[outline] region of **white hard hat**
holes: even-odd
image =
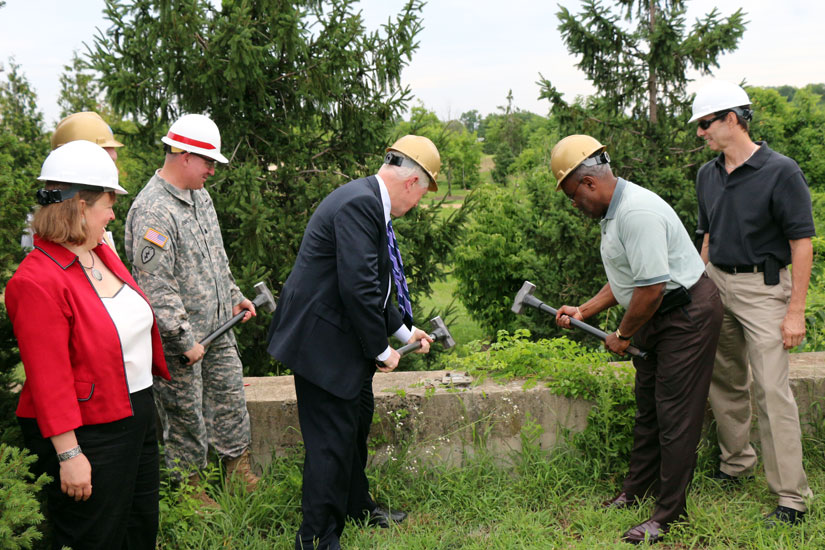
[[[747,94],[743,88],[730,82],[719,80],[715,80],[702,88],[696,95],[693,102],[692,111],[692,116],[689,122],[693,122],[707,115],[722,111],[750,105],[750,100]]]
[[[161,138],[162,142],[172,147],[211,158],[222,163],[227,163],[228,159],[220,153],[221,141],[219,129],[212,120],[201,114],[189,114],[181,117],[171,126],[166,136]]]
[[[42,165],[39,180],[65,183],[82,186],[99,187],[107,191],[113,191],[117,194],[125,194],[129,193],[118,184],[118,171],[114,162],[106,151],[100,146],[87,140],[77,140],[65,144],[51,152]]]

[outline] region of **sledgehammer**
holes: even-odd
[[[525,304],[555,316],[557,314],[557,310],[545,304],[534,296],[535,285],[526,280],[516,296],[512,307],[512,311],[517,314],[521,314]],[[571,325],[584,331],[591,335],[596,337],[603,341],[607,338],[607,333],[577,319],[570,317]],[[631,345],[626,348],[627,353],[645,359],[648,357],[648,353]]]
[[[428,336],[434,341],[439,341],[446,350],[452,347],[456,344],[444,322],[443,321],[440,316],[437,316],[430,321],[433,331]],[[395,350],[402,356],[421,347],[421,341],[418,340],[414,342],[401,347]]]
[[[252,301],[256,308],[270,313],[275,311],[276,304],[273,296],[264,282],[257,282],[254,286],[257,295]],[[214,340],[226,332],[241,321],[247,310],[244,309],[223,324],[218,328],[201,340],[200,343],[204,348],[208,347]],[[186,364],[190,361],[185,355],[181,355],[180,360],[181,364]]]

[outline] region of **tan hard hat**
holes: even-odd
[[[603,152],[606,147],[593,137],[585,135],[570,135],[559,141],[553,148],[551,152],[551,169],[557,181],[556,190],[559,190],[563,181],[567,176],[587,159],[595,154]]]
[[[394,144],[386,149],[387,152],[395,151],[402,154],[412,160],[417,164],[429,175],[430,179],[428,190],[437,192],[438,188],[436,180],[441,166],[440,154],[432,141],[426,137],[414,135],[406,135],[397,140]]]
[[[90,141],[102,147],[122,147],[123,144],[115,140],[112,130],[104,120],[96,112],[79,112],[69,115],[60,121],[51,137],[51,148],[55,149],[69,142],[80,140]]]

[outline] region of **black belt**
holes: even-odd
[[[764,264],[750,265],[729,265],[713,264],[715,268],[727,273],[731,274],[744,273],[759,273],[764,272]]]

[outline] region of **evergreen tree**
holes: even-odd
[[[42,131],[43,117],[36,107],[36,95],[17,64],[10,62],[7,68],[0,66],[0,125],[0,234],[0,294],[25,253],[21,246],[21,238],[26,222],[26,216],[34,205],[40,167],[48,152],[48,141]],[[4,303],[0,298],[0,442],[19,443],[19,432],[13,413],[17,401],[14,387],[20,380],[16,378],[14,370],[20,363],[17,345]]]
[[[219,168],[210,186],[234,273],[242,289],[248,291],[257,280],[267,279],[276,295],[289,273],[306,224],[315,207],[334,187],[377,170],[397,119],[410,99],[410,91],[400,84],[401,73],[417,47],[422,1],[411,0],[378,31],[368,31],[352,0],[323,1],[317,0],[224,0],[219,8],[204,0],[107,0],[104,12],[111,25],[97,36],[90,52],[90,65],[99,72],[110,103],[119,114],[138,122],[133,140],[156,148],[155,168],[163,162],[158,139],[182,113],[204,113],[211,117],[222,131],[223,148],[232,162]],[[429,269],[442,261],[460,226],[437,218],[430,223],[410,223],[416,217],[437,215],[427,212],[405,218],[396,225],[413,293],[429,293]],[[261,319],[248,325],[239,333],[244,362],[254,374],[268,371],[269,359],[261,345],[267,320]]]
[[[689,33],[684,26],[687,0],[613,0],[613,11],[599,0],[585,0],[581,13],[573,14],[563,6],[558,13],[559,28],[570,53],[582,57],[577,65],[591,82],[608,109],[647,120],[652,124],[658,124],[661,109],[666,109],[667,115],[678,116],[686,100],[685,87],[689,80],[686,72],[691,68],[708,75],[712,67],[718,67],[717,59],[724,53],[734,50],[745,29],[745,14],[739,9],[723,21],[715,8],[701,20],[697,20]],[[623,19],[630,28],[619,23]]]

